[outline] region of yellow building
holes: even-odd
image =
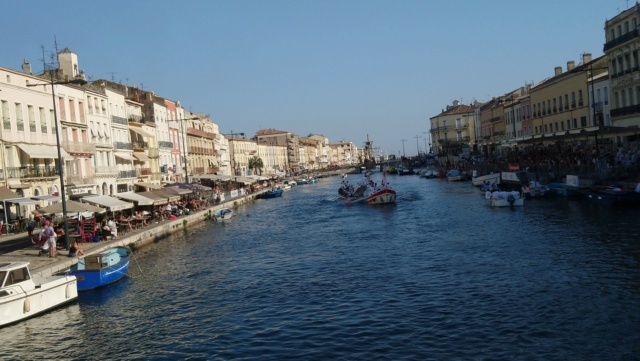
[[[457,155],[463,152],[464,149],[469,149],[471,144],[475,143],[474,120],[474,108],[470,106],[462,104],[458,101],[454,101],[452,105],[449,106],[438,115],[430,118],[430,126],[431,138],[434,145],[434,152],[440,154],[452,154]]]

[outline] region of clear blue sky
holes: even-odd
[[[92,79],[104,78],[150,90],[161,96],[181,102],[189,111],[207,113],[218,123],[222,133],[243,132],[252,136],[258,129],[269,128],[290,131],[302,136],[314,133],[324,134],[333,142],[347,139],[362,147],[368,133],[375,146],[394,154],[400,154],[405,146],[406,155],[414,155],[418,144],[423,150],[425,133],[429,130],[428,120],[456,99],[469,103],[475,100],[484,101],[517,88],[528,82],[538,82],[553,75],[554,66],[566,67],[567,60],[581,61],[581,53],[590,52],[594,58],[603,55],[604,22],[635,3],[621,0],[538,0],[534,1],[478,0],[338,0],[128,1],[43,1],[22,0],[2,2],[0,66],[19,70],[24,58],[32,63],[34,71],[42,71],[42,45],[47,52],[54,52],[54,35],[60,50],[67,47],[78,53],[80,66]]]

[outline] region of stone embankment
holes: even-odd
[[[245,203],[253,202],[260,191],[253,194],[230,199],[220,204],[214,205],[187,215],[180,216],[176,220],[154,221],[146,227],[128,232],[117,239],[98,242],[84,243],[79,244],[87,254],[95,254],[117,246],[126,246],[135,249],[167,237],[172,234],[183,230],[191,225],[203,222],[211,218],[216,210],[227,207],[233,209]],[[78,262],[78,258],[70,258],[67,251],[61,250],[58,257],[39,256],[39,250],[33,246],[27,246],[26,248],[0,255],[0,262],[30,262],[30,270],[32,275],[45,277],[65,271]],[[29,240],[24,233],[13,237],[24,237],[25,246]]]

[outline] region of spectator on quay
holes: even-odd
[[[28,223],[27,228],[27,230],[28,236],[32,244],[36,244],[37,243],[35,239],[34,240],[33,232],[39,223],[39,217],[32,217]]]
[[[121,213],[118,221],[121,223],[126,224],[127,224],[130,230],[133,231],[133,229],[131,225],[130,221],[126,216],[125,218],[124,213]]]
[[[81,247],[80,248],[75,240],[71,245],[69,249],[69,257],[84,256],[86,255],[84,251]]]
[[[117,225],[113,216],[108,220],[107,225],[109,228],[111,235],[113,239],[117,239],[118,238],[117,233]]]

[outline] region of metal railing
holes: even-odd
[[[134,178],[138,175],[137,174],[136,170],[128,170],[124,171],[119,171],[118,174],[118,178]]]
[[[58,170],[57,166],[25,166],[21,167],[6,167],[5,170],[8,179],[15,178],[33,178],[54,177],[58,177]]]
[[[111,119],[113,124],[114,123],[124,125],[128,125],[128,123],[127,119],[123,118],[124,117],[114,116],[112,115]]]
[[[113,145],[114,149],[131,150],[133,150],[133,146],[131,143],[121,142],[114,142]]]
[[[62,144],[62,148],[69,153],[80,154],[84,154],[89,153],[93,154],[96,152],[96,148],[95,144],[81,143],[77,142],[65,141]]]

